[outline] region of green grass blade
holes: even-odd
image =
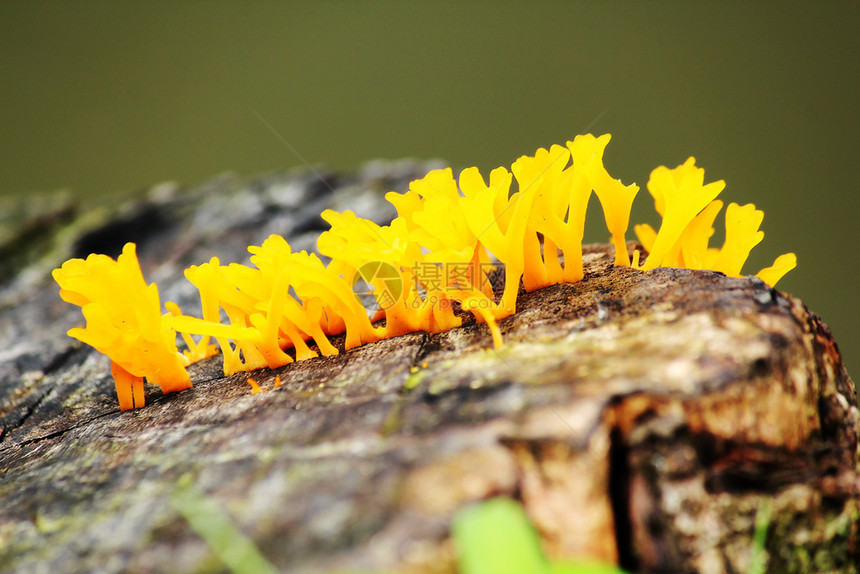
[[[761,500],[755,519],[755,526],[753,542],[751,550],[749,574],[762,574],[766,571],[767,559],[765,548],[767,533],[770,523],[770,516],[771,510],[770,501],[766,499]]]
[[[240,532],[222,509],[210,498],[206,496],[189,482],[179,487],[172,498],[172,505],[184,517],[195,532],[206,541],[218,557],[236,574],[277,574],[277,569],[263,556],[252,542]]]

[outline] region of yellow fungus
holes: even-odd
[[[634,226],[634,231],[639,241],[646,251],[650,252],[652,248],[657,235],[657,233],[650,224],[638,224]]]
[[[552,217],[563,218],[566,207],[565,196],[569,194],[571,172],[564,169],[570,158],[570,151],[563,147],[556,145],[547,150],[539,147],[534,156],[522,156],[513,163],[511,170],[518,183],[519,190],[515,197],[528,207],[527,227],[523,236],[521,247],[524,259],[523,276],[523,283],[526,290],[531,291],[558,282],[557,241],[561,241],[561,237],[553,237]],[[548,237],[550,242],[544,245],[544,256],[541,253],[539,233],[544,233],[545,242]],[[549,259],[551,268],[556,276],[551,279],[543,256]]]
[[[219,352],[217,345],[209,343],[210,335],[204,335],[196,342],[189,333],[185,332],[180,333],[189,349],[183,352],[190,364],[215,355]],[[172,317],[180,317],[182,313],[178,305],[170,301],[163,303],[168,310]],[[175,330],[175,326],[171,320],[169,323]]]
[[[504,168],[498,168],[491,172],[489,186],[487,186],[475,167],[462,171],[460,178],[460,186],[465,196],[462,201],[464,214],[469,227],[479,240],[505,267],[505,285],[500,307],[503,312],[509,314],[515,312],[517,294],[525,265],[525,243],[529,214],[534,196],[534,188],[516,193],[509,197],[509,191],[513,175]]]
[[[778,256],[773,265],[760,271],[756,276],[767,284],[772,287],[789,271],[795,268],[797,263],[797,259],[795,253],[788,253]]]
[[[722,181],[703,186],[704,170],[695,167],[695,159],[689,158],[686,163],[671,171],[663,167],[655,169],[647,187],[654,197],[656,210],[664,217],[659,233],[647,224],[634,226],[637,236],[649,254],[648,259],[641,268],[645,270],[660,266],[715,270],[732,277],[742,277],[742,269],[752,249],[763,240],[764,233],[759,230],[764,214],[752,204],[742,206],[731,202],[725,212],[725,238],[722,248],[710,247],[709,240],[714,233],[713,224],[723,205],[722,201],[714,199],[705,204],[697,213],[691,216],[707,198],[715,197],[725,187]],[[795,254],[787,254],[777,259],[773,266],[759,272],[758,276],[771,286],[796,265]]]
[[[186,278],[199,290],[201,317],[185,315],[173,302],[164,303],[169,313],[162,314],[156,285],[146,285],[132,244],[127,244],[116,261],[102,254],[71,260],[53,272],[63,299],[81,307],[87,324],[68,333],[108,355],[122,410],[144,406],[144,378],[170,393],[191,386],[185,365],[215,354],[220,346],[225,375],[339,353],[330,337],[342,334],[345,349],[414,331],[441,332],[463,324],[455,305],[488,327],[495,349],[503,344],[499,321],[516,312],[518,291],[583,280],[582,242],[590,193],[596,193],[615,249],[615,264],[645,271],[661,266],[714,270],[738,277],[751,249],[762,240],[762,213],[752,205],[729,204],[725,216],[726,237],[721,248],[709,246],[715,220],[724,203],[716,199],[725,186],[723,181],[704,184],[704,173],[692,157],[677,168],[657,167],[646,184],[662,222],[657,231],[647,224],[633,227],[648,256],[640,267],[640,250],[629,259],[625,242],[632,205],[639,188],[611,177],[602,160],[611,135],[585,135],[517,159],[510,167],[491,170],[488,183],[475,167],[463,170],[456,180],[451,169],[435,170],[411,183],[407,192],[386,194],[399,216],[384,227],[350,212],[323,211],[322,218],[332,226],[318,237],[318,251],[331,261],[327,264],[314,254],[293,251],[283,236],[271,235],[259,246],[249,247],[251,265],[223,264],[217,259],[185,269]],[[784,254],[756,276],[771,286],[797,264],[794,253]],[[371,317],[355,291],[357,282],[368,285],[379,308]],[[496,261],[504,267],[504,288],[498,300],[489,278]],[[176,348],[177,332],[189,348],[181,355]],[[262,392],[255,379],[247,378],[253,393]],[[282,384],[277,376],[273,388]]]
[[[661,265],[664,259],[675,247],[685,229],[704,208],[719,195],[725,186],[725,182],[719,181],[704,185],[704,169],[695,167],[695,158],[690,157],[685,163],[672,170],[665,167],[659,167],[653,170],[647,186],[655,201],[655,206],[662,219],[662,223],[657,233],[648,257],[642,266],[643,270],[653,269]]]
[[[615,266],[630,266],[630,260],[627,252],[625,235],[628,227],[633,201],[639,190],[638,186],[634,184],[626,186],[620,181],[611,177],[604,166],[603,155],[606,146],[612,137],[608,133],[597,139],[589,133],[578,137],[568,144],[574,154],[574,164],[581,163],[592,188],[600,201],[607,227],[611,234],[616,253]]]
[[[724,203],[719,200],[714,200],[707,205],[693,220],[684,231],[679,242],[680,247],[675,254],[677,266],[692,269],[713,269],[713,261],[716,256],[716,250],[708,247],[710,238],[714,233],[713,223]]]
[[[714,270],[722,272],[729,276],[740,276],[741,269],[749,255],[750,251],[764,238],[764,233],[758,230],[764,215],[762,211],[756,210],[754,205],[749,204],[742,207],[735,203],[730,203],[727,208],[725,217],[726,235],[724,244],[719,253],[714,264]]]
[[[178,352],[176,345],[176,335],[168,315],[163,317],[157,286],[145,284],[136,254],[136,245],[128,242],[116,260],[104,255],[90,255],[86,260],[71,259],[52,272],[54,279],[61,287],[60,296],[66,301],[81,307],[87,327],[69,329],[69,335],[92,346],[109,357],[121,410],[144,406],[143,378],[161,387],[163,393],[169,393],[188,388],[192,385],[187,371],[188,359]]]

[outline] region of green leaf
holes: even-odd
[[[553,574],[625,574],[625,572],[614,565],[603,563],[587,561],[577,561],[573,562],[557,562],[552,564],[550,572]]]
[[[755,519],[753,543],[750,552],[751,552],[749,574],[762,574],[766,571],[767,561],[767,554],[765,549],[767,533],[770,523],[770,517],[771,509],[770,502],[766,499],[762,499],[759,506]]]
[[[458,574],[550,574],[552,571],[543,553],[538,536],[521,506],[509,498],[497,498],[464,509],[455,517],[452,527],[452,534],[458,553]]]

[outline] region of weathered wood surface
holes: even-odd
[[[827,327],[799,301],[772,290],[756,279],[730,279],[715,273],[665,269],[644,273],[613,267],[608,246],[586,249],[586,280],[521,295],[518,314],[501,322],[506,345],[495,352],[486,328],[472,324],[438,335],[417,333],[252,375],[267,389],[280,374],[282,386],[252,395],[245,373],[222,379],[218,357],[193,366],[193,389],[166,396],[150,389],[146,408],[120,413],[105,358],[65,337],[65,330],[81,322],[79,311],[61,302],[45,272],[68,256],[98,251],[116,255],[125,241],[135,240],[147,278],[158,282],[163,297],[192,310],[195,292],[182,276],[184,267],[217,256],[223,261],[246,261],[245,247],[280,232],[298,249],[311,248],[324,223],[316,216],[324,208],[349,209],[384,220],[394,215],[382,201],[382,191],[401,188],[428,169],[424,164],[373,164],[353,176],[319,181],[310,174],[276,175],[248,183],[225,177],[187,191],[164,184],[116,211],[72,215],[67,200],[37,201],[43,211],[35,228],[23,217],[0,238],[0,247],[28,245],[26,261],[3,261],[10,273],[0,292],[0,572],[199,572],[225,568],[171,503],[181,481],[190,480],[225,511],[275,566],[289,572],[325,572],[344,567],[407,572],[453,572],[450,519],[464,505],[501,493],[522,501],[551,555],[608,559],[636,571],[747,572],[755,517],[763,501],[772,511],[766,546],[769,572],[856,572],[860,551],[858,536],[858,398]]]

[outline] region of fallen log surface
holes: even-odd
[[[164,183],[115,208],[81,212],[65,194],[30,199],[0,236],[5,275],[0,297],[0,572],[218,572],[226,568],[180,513],[178,499],[188,483],[225,511],[237,528],[281,571],[316,573],[348,568],[382,572],[455,572],[450,521],[459,508],[502,494],[521,501],[551,557],[591,557],[642,572],[746,572],[750,568],[756,517],[769,510],[765,548],[768,572],[856,572],[860,562],[858,452],[860,421],[856,391],[827,326],[801,303],[753,278],[735,279],[711,272],[665,269],[644,273],[614,266],[609,245],[585,248],[585,280],[520,294],[517,314],[500,322],[505,346],[495,351],[486,327],[467,321],[463,327],[439,334],[414,333],[326,357],[224,378],[218,356],[192,366],[194,388],[167,396],[149,388],[145,408],[119,412],[106,358],[64,335],[82,321],[79,310],[61,302],[47,272],[66,258],[98,252],[116,256],[125,242],[135,240],[147,280],[158,282],[163,300],[177,301],[187,313],[195,311],[195,292],[181,270],[217,255],[222,262],[247,260],[246,247],[279,232],[297,249],[311,249],[325,223],[317,216],[323,208],[350,209],[383,222],[394,215],[381,198],[385,190],[401,190],[433,165],[404,162],[371,164],[351,175],[290,173],[243,181],[227,175],[191,189]],[[253,394],[247,377],[256,379],[265,392]]]

